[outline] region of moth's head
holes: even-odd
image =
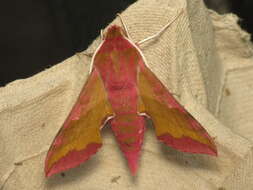
[[[104,37],[105,40],[114,39],[122,37],[125,37],[126,36],[126,32],[119,26],[115,25],[112,25],[107,31]]]

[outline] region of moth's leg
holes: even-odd
[[[92,57],[94,53],[95,52],[78,52],[74,54],[76,55],[80,58],[78,59],[81,59],[81,55],[84,55],[88,57]]]
[[[83,52],[82,54],[86,56],[91,57],[94,55],[94,52]]]
[[[82,56],[83,55],[84,55],[88,57],[93,58],[94,54],[94,52],[78,52],[74,55],[78,56],[79,60],[81,60]],[[89,75],[92,71],[93,65],[93,61],[92,61],[90,66],[89,67]]]
[[[139,45],[148,41],[154,39],[158,37],[172,24],[173,24],[176,19],[183,13],[183,8],[177,16],[176,14],[176,17],[171,21],[164,26],[160,31],[155,34],[144,39],[136,43],[138,45]]]
[[[117,15],[119,18],[121,22],[123,27],[126,34],[126,37],[130,39],[131,41],[131,36],[130,35],[127,27],[123,19],[119,13]]]
[[[75,53],[76,57],[77,55],[80,60],[81,58],[81,54],[83,53],[80,52]]]

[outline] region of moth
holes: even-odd
[[[95,52],[92,58],[92,64],[89,76],[72,110],[54,140],[47,154],[45,162],[45,174],[47,177],[75,167],[89,159],[91,155],[95,154],[102,145],[101,130],[106,123],[110,125],[118,143],[128,163],[131,173],[135,176],[138,166],[138,159],[140,155],[145,130],[146,120],[151,118],[158,140],[171,147],[183,152],[205,154],[217,156],[217,150],[212,138],[208,134],[201,124],[188,113],[184,107],[180,105],[172,95],[149,68],[141,51],[138,46],[142,43],[155,38],[162,34],[162,32],[172,24],[180,14],[165,26],[156,34],[135,44],[130,39],[127,28],[120,16],[123,27],[115,25],[111,26],[105,35],[102,34],[102,43]]]

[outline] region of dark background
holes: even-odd
[[[225,13],[232,12],[238,15],[241,19],[239,22],[239,23],[243,29],[247,30],[248,32],[252,34],[253,32],[253,0],[204,0],[204,1],[209,8],[213,9],[221,14]],[[251,39],[253,42],[252,38]]]
[[[115,18],[115,15],[125,9],[136,0],[77,0],[73,1],[69,0],[11,0],[7,1],[2,1],[0,7],[0,21],[1,25],[0,34],[0,87],[16,79],[26,78],[35,74],[69,57],[75,53],[86,49],[89,44],[98,36],[101,28],[103,28]],[[224,12],[233,11],[243,18],[241,22],[242,26],[250,32],[253,32],[253,17],[251,12],[253,11],[253,0],[231,0],[225,6],[226,10],[219,10],[220,6],[216,1],[220,2],[223,0],[205,0],[208,6],[220,12]]]

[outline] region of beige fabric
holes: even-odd
[[[222,63],[224,72],[222,83],[222,92],[219,98],[219,106],[217,107],[216,114],[221,121],[235,132],[253,141],[253,115],[252,117],[253,111],[253,45],[249,42],[250,35],[240,29],[237,24],[238,18],[235,16],[230,14],[225,16],[221,16],[214,13],[212,13],[213,23],[217,26],[215,29],[216,31],[217,49],[220,53],[220,59]]]
[[[209,13],[205,8],[202,1],[196,0],[140,0],[121,13],[135,42],[156,33],[182,9],[185,10],[178,20],[157,39],[142,45],[141,49],[153,71],[172,92],[176,94],[180,101],[205,127],[215,139],[219,153],[218,158],[201,155],[193,155],[181,153],[160,144],[155,138],[152,128],[147,131],[138,173],[135,178],[131,177],[123,157],[119,151],[113,136],[109,128],[103,129],[103,136],[104,144],[101,150],[87,162],[79,167],[65,172],[65,177],[57,175],[49,179],[44,178],[44,162],[46,151],[74,103],[87,77],[90,62],[90,58],[83,55],[74,56],[55,66],[28,79],[14,81],[0,90],[0,187],[5,190],[22,189],[31,190],[38,189],[59,189],[64,190],[75,189],[167,189],[171,186],[174,190],[181,189],[190,190],[194,189],[203,190],[223,188],[230,189],[249,189],[253,186],[252,173],[252,142],[235,134],[240,132],[240,126],[245,127],[240,123],[235,127],[229,124],[229,117],[235,118],[242,113],[235,110],[223,109],[232,102],[224,97],[224,86],[228,85],[230,80],[225,62],[222,56],[227,47],[226,34],[218,31],[226,30],[232,34],[239,31],[232,28],[226,29],[227,24],[235,21],[225,17],[221,17],[212,13],[213,22],[216,34],[214,34]],[[249,57],[242,57],[241,54],[236,54],[238,45],[242,48],[246,48],[243,42],[234,44],[232,39],[229,45],[234,45],[230,52],[236,60],[247,59],[250,66]],[[100,42],[99,37],[89,48],[87,52],[93,52]],[[220,123],[211,113],[216,114],[225,124],[232,128],[235,133]],[[237,77],[246,81],[250,80],[241,72]],[[215,40],[216,38],[219,52],[216,52]],[[118,18],[113,22],[119,24]],[[234,94],[230,86],[231,96]],[[224,41],[224,47],[219,41]],[[248,110],[253,108],[248,105]]]

